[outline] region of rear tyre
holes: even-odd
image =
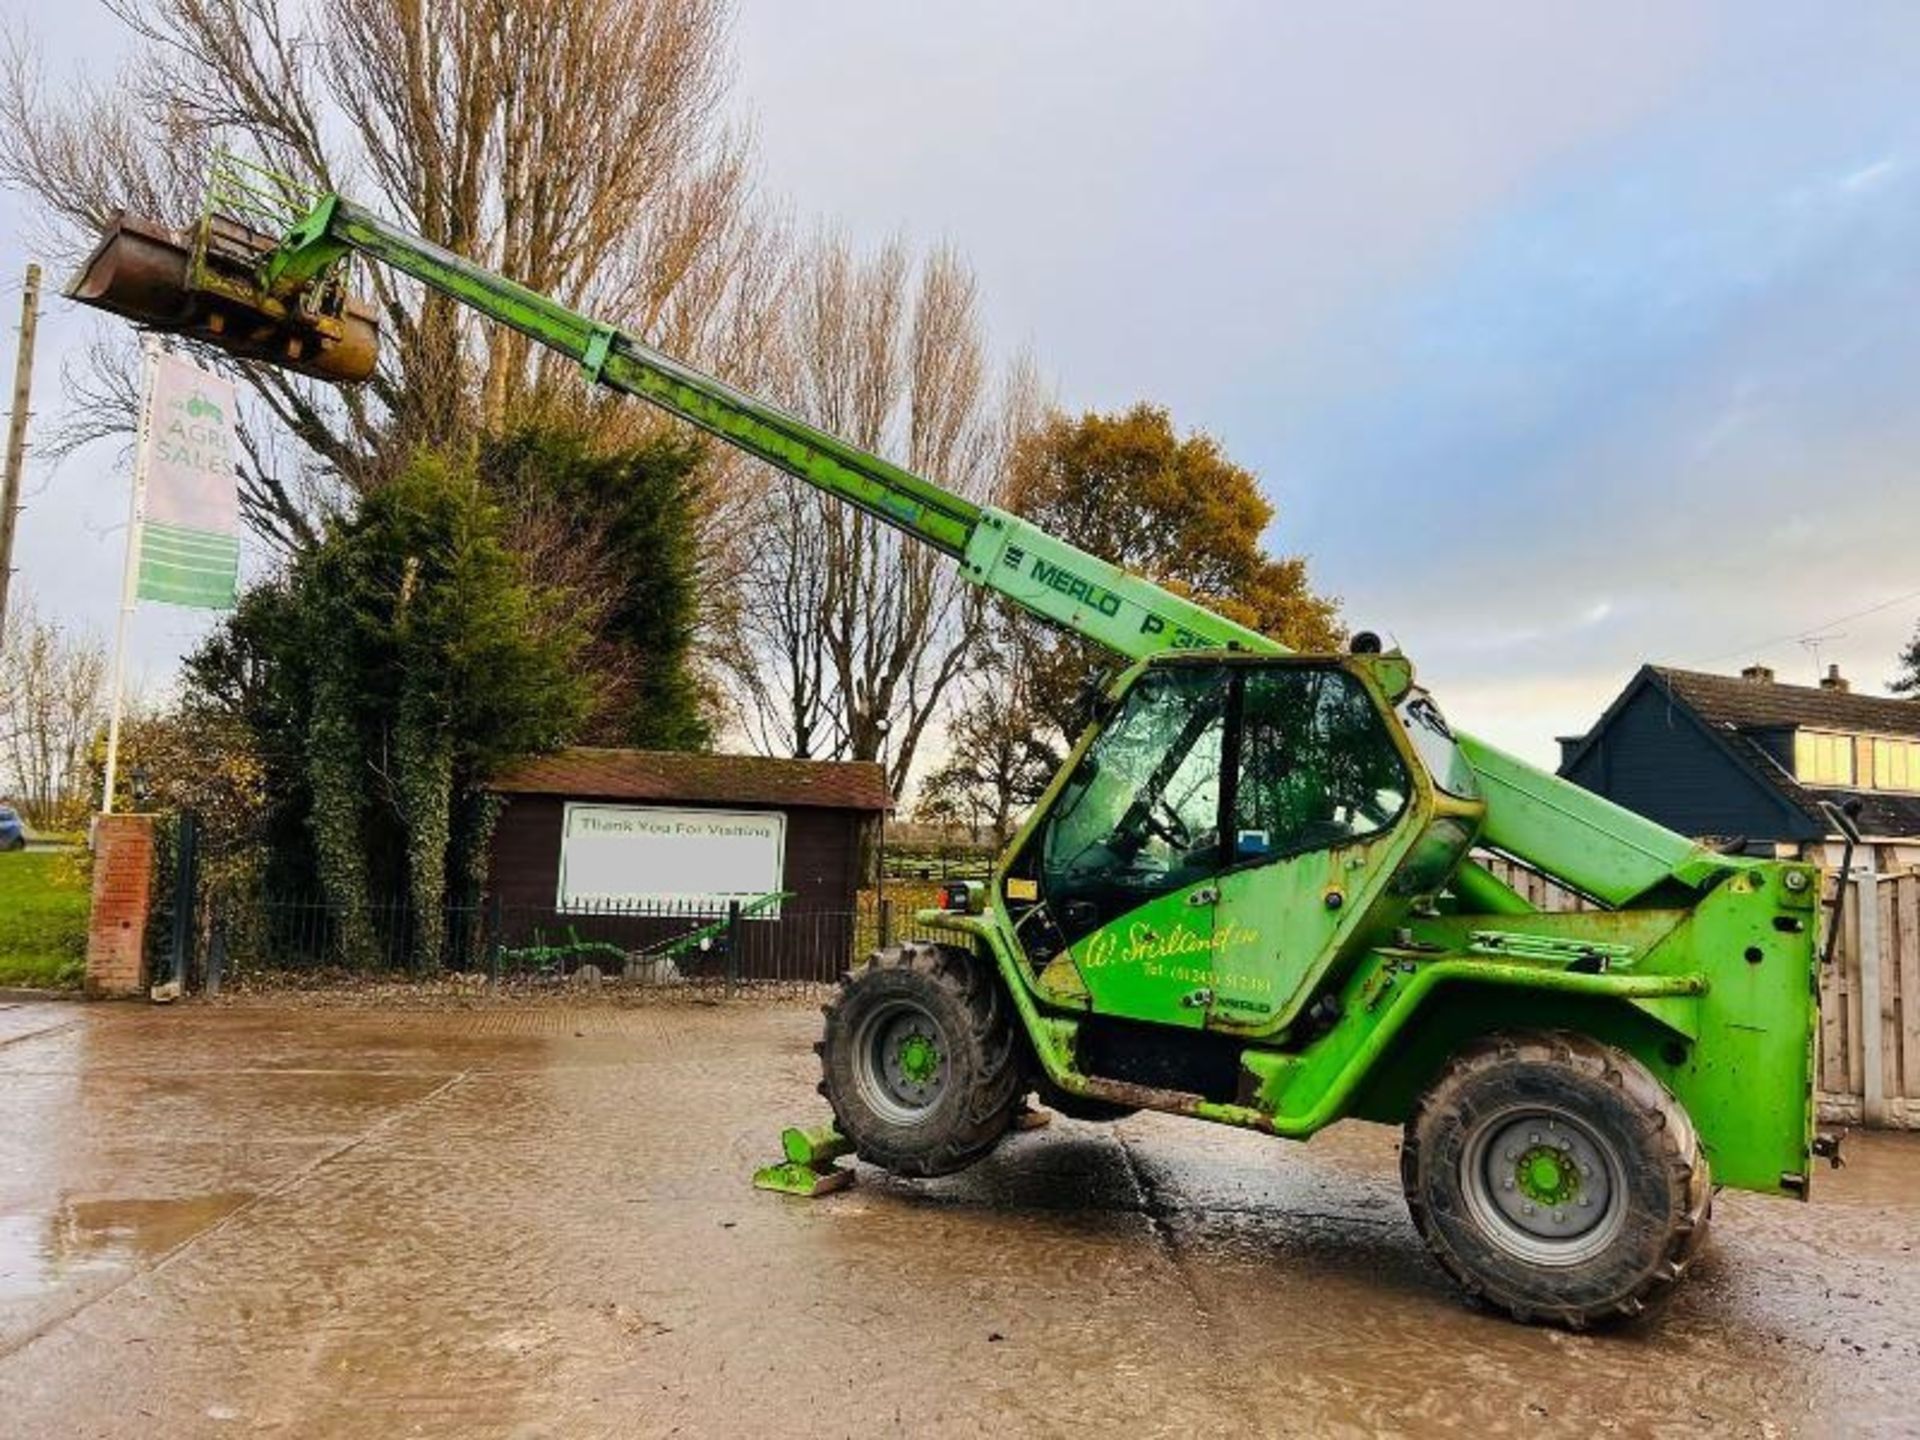
[[[1507,1311],[1514,1319],[1581,1329],[1636,1317],[1666,1299],[1705,1243],[1711,1203],[1710,1171],[1693,1126],[1680,1104],[1637,1059],[1582,1035],[1553,1032],[1491,1037],[1456,1055],[1406,1123],[1401,1160],[1403,1186],[1414,1222],[1433,1254],[1471,1297]]]
[[[1012,1016],[997,974],[970,952],[955,947],[912,943],[880,950],[842,980],[840,992],[825,1010],[825,1032],[818,1046],[823,1072],[820,1090],[832,1108],[837,1126],[863,1159],[902,1176],[929,1177],[958,1171],[986,1155],[1005,1135],[1025,1086]]]

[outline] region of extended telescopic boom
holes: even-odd
[[[217,325],[112,297],[112,233],[71,292],[158,328],[177,330],[258,357],[268,353],[258,331],[240,340],[231,322],[235,301],[284,326],[313,326],[321,335],[363,314],[337,285],[338,263],[352,251],[378,261],[578,362],[590,381],[647,401],[954,558],[967,577],[1038,616],[1135,662],[1171,651],[1223,648],[1270,654],[1290,653],[1280,643],[1060,540],[1011,513],[970,501],[666,355],[627,332],[584,315],[405,230],[336,194],[326,196],[252,264],[251,276],[206,278],[222,238],[246,230],[212,213],[203,222],[185,284],[212,292],[226,313]],[[1696,888],[1726,872],[1728,861],[1578,787],[1463,735],[1458,738],[1488,803],[1480,840],[1609,905],[1627,905],[1672,882]],[[330,376],[324,357],[299,348],[294,367]],[[123,219],[123,230],[159,233]]]
[[[274,294],[293,295],[331,268],[349,249],[378,260],[578,361],[589,380],[646,400],[958,560],[968,575],[1044,618],[1136,661],[1168,650],[1230,647],[1253,651],[1281,651],[1278,643],[1064,543],[1009,513],[969,501],[685,364],[610,325],[601,323],[426,241],[338,196],[331,196],[294,228],[261,268],[262,283]]]

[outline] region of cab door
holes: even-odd
[[[1220,874],[1212,948],[1214,977],[1208,1024],[1256,1032],[1293,1019],[1368,910],[1417,816],[1415,781],[1372,692],[1349,670],[1327,663],[1282,662],[1242,668],[1239,678],[1239,721],[1223,820],[1229,853]]]
[[[1086,750],[1051,808],[1038,838],[1040,894],[1097,1013],[1194,1027],[1205,1025],[1214,990],[1211,962],[1218,877],[1223,858],[1220,824],[1232,689],[1227,666],[1183,663],[1144,671],[1100,736]]]

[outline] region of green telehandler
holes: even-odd
[[[1815,1153],[1813,1076],[1822,873],[1812,865],[1715,853],[1450,727],[1406,658],[1362,634],[1345,654],[1300,654],[1008,514],[950,492],[356,206],[223,159],[202,218],[184,231],[120,216],[68,292],[150,328],[344,383],[373,373],[378,317],[349,292],[350,257],[383,264],[579,362],[588,381],[639,397],[945,553],[971,581],[1123,658],[1065,764],[984,883],[954,884],[917,922],[934,940],[887,947],[851,969],[828,1008],[819,1051],[833,1128],[789,1134],[792,1169],[848,1151],[902,1176],[938,1176],[980,1161],[1009,1133],[1030,1093],[1070,1116],[1105,1120],[1146,1108],[1302,1139],[1347,1116],[1402,1124],[1401,1177],[1414,1222],[1435,1257],[1469,1294],[1520,1319],[1580,1327],[1639,1315],[1668,1294],[1701,1249],[1716,1185],[1807,1198]],[[1547,913],[1498,877],[1486,854],[1513,860],[1578,893],[1581,909]]]

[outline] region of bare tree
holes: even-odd
[[[983,604],[947,559],[860,511],[826,500],[786,477],[769,477],[745,568],[736,643],[727,654],[734,698],[745,729],[760,748],[800,755],[886,760],[891,787],[903,790],[927,731],[980,632]],[[840,237],[824,236],[800,255],[786,301],[775,382],[784,402],[809,421],[965,495],[986,499],[994,488],[1015,418],[1030,413],[1030,375],[1015,365],[998,386],[990,373],[971,271],[954,251],[941,246],[916,262],[897,240],[862,258]]]
[[[105,723],[104,690],[107,666],[106,647],[94,636],[73,634],[54,621],[44,620],[29,602],[10,607],[5,637],[0,637],[0,764],[10,791],[32,825],[58,828],[84,814],[89,797],[83,793],[86,753]]]
[[[630,649],[613,642],[605,632],[605,620],[618,604],[627,584],[608,548],[604,532],[581,529],[576,512],[557,503],[551,491],[530,484],[510,482],[500,487],[503,518],[515,555],[540,584],[567,595],[566,609],[538,613],[534,618],[543,641],[562,628],[582,627],[591,637],[577,661],[593,678],[593,709],[576,741],[583,744],[622,744],[620,721],[637,687],[636,660]]]
[[[342,0],[319,8],[288,0],[105,0],[141,46],[115,83],[84,79],[52,95],[33,56],[16,45],[0,68],[1,180],[38,198],[51,242],[76,257],[120,206],[182,225],[197,215],[212,152],[219,146],[324,188],[342,188],[432,240],[698,361],[749,370],[779,262],[779,234],[756,217],[747,141],[719,118],[726,77],[726,0]],[[314,491],[332,476],[359,490],[378,483],[417,442],[450,442],[546,407],[576,407],[614,427],[637,423],[631,412],[583,404],[576,373],[526,340],[382,270],[359,276],[382,307],[391,340],[380,374],[367,387],[341,392],[263,365],[231,364],[255,397],[242,490],[247,516],[260,533],[295,546],[311,540]],[[126,401],[123,348],[97,384],[104,399]]]
[[[737,648],[720,651],[734,658],[727,668],[735,688],[735,710],[753,745],[763,753],[806,759],[835,757],[846,753],[846,728],[831,705],[832,671],[822,619],[827,591],[829,502],[799,483],[783,477],[767,484],[760,513],[759,542],[742,571],[731,616]]]
[[[1006,845],[1025,812],[1039,799],[1062,761],[1062,752],[1051,740],[1046,710],[1034,702],[1032,672],[1009,662],[1011,658],[989,646],[978,668],[972,666],[945,736],[944,759],[926,779],[918,798],[924,811],[964,821],[976,843],[984,832],[997,849]]]

